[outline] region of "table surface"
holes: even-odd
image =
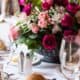
[[[60,71],[60,65],[58,64],[45,63],[45,62],[42,62],[40,65],[34,66],[32,67],[32,72],[37,72],[43,74],[46,78],[52,79],[52,78],[56,78],[56,80],[67,80],[65,78]],[[9,39],[8,39],[9,37],[8,37],[9,29],[10,29],[10,25],[16,23],[17,18],[16,17],[7,18],[5,23],[0,23],[0,38],[6,42],[6,44],[9,44]],[[9,73],[8,74],[14,74],[15,77],[19,78],[17,80],[24,80],[24,75],[22,76],[23,75],[18,73],[18,68],[16,66],[12,66],[12,65],[7,65],[6,64],[4,65],[3,72]],[[0,62],[1,64],[2,62]],[[14,80],[16,80],[15,78]],[[4,30],[4,29],[6,29]],[[5,40],[6,40],[6,41]]]
[[[51,79],[56,78],[56,80],[68,80],[66,79],[65,78],[61,72],[60,71],[60,66],[61,65],[57,64],[52,63],[54,64],[42,62],[41,64],[37,65],[32,67],[32,72],[36,72],[41,74],[48,79],[53,80]],[[23,73],[23,75],[18,72],[18,67],[16,66],[10,65],[6,65],[5,63],[3,70],[3,72],[10,74],[14,74],[14,75],[10,77],[14,77],[14,80],[25,80],[25,76]]]

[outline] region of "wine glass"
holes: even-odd
[[[80,74],[80,46],[74,42],[75,38],[73,37],[69,37],[71,38],[63,38],[61,46],[60,55],[61,67],[61,71],[66,78],[70,80],[80,80],[80,76],[79,78]]]

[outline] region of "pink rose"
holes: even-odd
[[[54,25],[56,23],[51,19],[53,18],[48,18],[48,21],[49,23]]]
[[[39,32],[39,28],[38,25],[33,23],[31,29],[33,33],[38,33]]]
[[[72,16],[70,14],[66,13],[62,19],[61,21],[61,25],[64,27],[72,27],[74,24],[74,20]]]
[[[20,32],[19,34],[19,27],[16,27],[14,26],[10,28],[9,36],[12,40],[16,40],[19,36]]]
[[[56,48],[57,44],[55,36],[52,34],[48,34],[44,35],[42,42],[43,47],[48,50],[51,50]]]
[[[48,12],[40,12],[39,16],[38,14],[38,19],[45,19],[45,20],[49,18]]]
[[[47,28],[48,22],[46,20],[42,19],[38,21],[38,26],[41,28]]]
[[[75,13],[80,10],[80,5],[79,5],[75,3],[71,3],[66,6],[68,7],[66,7],[69,12],[73,14],[77,14]]]
[[[29,3],[28,4],[24,6],[23,11],[24,12],[28,15],[30,15],[32,9],[32,5],[33,4]]]

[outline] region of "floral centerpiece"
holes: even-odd
[[[54,58],[52,58],[52,60],[57,59],[59,59],[55,57],[57,56],[54,57],[54,56],[55,55],[57,55],[58,56],[61,40],[63,36],[67,36],[76,35],[77,32],[80,26],[80,5],[76,2],[72,0],[39,0],[39,2],[38,6],[34,5],[33,6],[33,1],[35,0],[30,1],[28,0],[25,4],[25,0],[22,1],[24,2],[19,2],[21,3],[19,4],[24,6],[22,11],[27,15],[24,15],[24,19],[20,20],[15,26],[11,28],[10,33],[10,34],[17,43],[23,43],[27,45],[29,47],[27,48],[33,51],[40,50],[44,49],[45,51],[46,49],[46,54],[49,56]],[[52,52],[52,53],[50,54],[51,53],[48,54],[47,52]],[[52,54],[53,52],[54,53],[54,55],[53,54]]]

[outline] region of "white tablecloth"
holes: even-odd
[[[47,79],[51,79],[52,80],[53,78],[56,78],[56,80],[66,80],[62,73],[60,72],[60,65],[58,64],[45,63],[45,62],[42,62],[41,64],[32,67],[32,72],[37,72],[43,75],[43,76],[45,76]],[[12,65],[5,65],[3,71],[9,74],[15,74],[14,76],[15,76],[15,78],[17,78],[17,80],[25,80],[24,78],[25,78],[25,76],[21,74],[19,74],[18,69],[16,66],[12,66]],[[16,79],[15,80],[16,80]]]

